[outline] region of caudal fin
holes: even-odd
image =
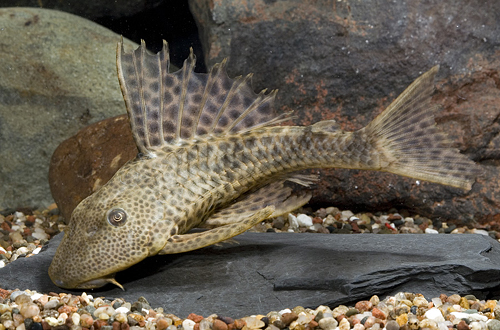
[[[462,154],[456,149],[451,147],[445,135],[437,129],[433,114],[437,108],[430,103],[431,95],[434,89],[434,78],[438,70],[437,65],[417,79],[383,112],[365,128],[366,133],[376,141],[376,149],[383,153],[387,162],[383,165],[385,171],[401,175],[466,189],[470,189],[476,177],[481,171],[479,166]]]

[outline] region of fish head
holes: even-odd
[[[162,238],[167,239],[168,221],[164,221],[164,211],[163,204],[147,191],[136,186],[123,189],[123,183],[115,176],[97,192],[83,200],[74,210],[62,241],[59,246],[49,268],[49,275],[54,284],[62,288],[89,289],[101,287],[108,283],[112,283],[124,289],[114,278],[116,273],[125,269],[158,252],[164,244]]]

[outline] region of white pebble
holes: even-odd
[[[193,330],[196,323],[193,321],[189,319],[185,319],[182,323],[182,326],[184,330]]]
[[[44,239],[48,239],[49,237],[42,228],[37,227],[32,234],[32,236],[36,239],[40,240]]]
[[[28,254],[29,253],[29,249],[26,247],[21,247],[16,250],[18,251],[16,251],[18,255],[24,254]]]
[[[297,323],[300,324],[304,325],[309,323],[310,322],[314,319],[314,315],[303,313],[305,312],[300,312],[298,316]]]
[[[482,229],[477,229],[475,228],[471,230],[471,233],[478,234],[486,236],[490,236],[489,235],[487,231]]]
[[[438,234],[438,231],[434,229],[428,228],[426,228],[425,231],[426,234]]]
[[[41,251],[41,247],[39,247],[35,248],[32,252],[33,254],[37,254]]]
[[[20,325],[16,327],[16,330],[25,330],[26,328],[25,329],[25,325],[26,324],[22,323]]]
[[[288,309],[284,309],[278,312],[281,316],[282,315],[286,313],[290,313],[292,312],[291,310],[287,308]]]
[[[0,252],[3,254],[8,252],[4,249],[4,248],[0,246]]]
[[[433,303],[434,307],[439,307],[443,305],[442,301],[440,300],[442,299],[435,297],[437,298],[432,298],[431,300]]]
[[[451,312],[451,315],[454,315],[456,318],[461,319],[469,319],[475,321],[481,321],[486,322],[488,319],[488,317],[483,315],[477,314],[478,313],[471,314],[460,312]]]
[[[352,211],[348,210],[346,210],[341,212],[341,219],[343,220],[347,220],[354,215]]]
[[[469,325],[470,329],[473,330],[486,330],[486,324],[483,322],[471,322]]]
[[[345,318],[343,318],[340,322],[338,327],[339,329],[340,330],[348,330],[350,329],[350,325],[349,321]]]
[[[123,306],[120,307],[115,310],[115,313],[120,313],[127,314],[130,310],[127,308]]]
[[[338,322],[332,317],[325,317],[321,319],[320,319],[318,323],[319,327],[324,330],[332,330],[336,328],[338,324]]]
[[[299,224],[297,220],[297,217],[290,213],[291,214],[288,214],[289,227],[292,228],[298,228],[299,226]]]
[[[297,217],[297,219],[299,226],[305,227],[309,227],[313,225],[312,218],[309,216],[305,214],[299,214]]]
[[[74,325],[79,325],[80,321],[80,315],[77,313],[72,313],[71,317]]]
[[[32,301],[34,301],[40,299],[43,295],[40,293],[35,292],[35,294],[34,292],[31,296]]]
[[[6,265],[4,260],[0,260],[0,268],[6,267],[4,266]]]
[[[425,317],[439,323],[440,322],[444,322],[445,320],[441,312],[438,308],[434,307],[425,312]]]
[[[46,318],[45,319],[45,320],[50,326],[55,327],[59,325],[61,324],[59,324],[57,319],[53,317],[48,317]]]

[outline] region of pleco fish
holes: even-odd
[[[169,55],[166,41],[162,51],[155,55],[149,54],[143,42],[137,50],[126,54],[120,41],[117,50],[118,75],[139,156],[125,165],[99,190],[81,202],[73,211],[68,228],[49,269],[49,274],[53,282],[60,287],[85,289],[101,287],[109,282],[122,287],[114,278],[115,274],[153,255],[186,252],[220,242],[242,233],[265,219],[287,213],[309,202],[311,194],[294,195],[285,180],[307,185],[315,178],[295,173],[300,170],[311,168],[345,168],[384,171],[470,190],[479,167],[456,150],[449,147],[444,135],[437,130],[433,117],[434,107],[429,101],[438,67],[434,67],[415,81],[382,113],[367,126],[355,132],[342,131],[333,120],[322,121],[310,126],[274,126],[288,116],[275,116],[271,108],[277,91],[255,94],[251,86],[251,75],[230,79],[225,72],[226,61],[215,65],[209,74],[194,73],[195,57],[192,53],[178,72],[169,73]],[[186,233],[194,227],[210,228],[202,232]]]

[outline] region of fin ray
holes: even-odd
[[[277,92],[255,94],[251,85],[252,74],[232,79],[228,77],[225,69],[227,60],[215,65],[208,74],[194,72],[196,58],[192,50],[181,69],[169,74],[170,64],[168,45],[164,40],[163,50],[154,55],[147,52],[144,41],[141,41],[140,47],[129,53],[124,51],[123,44],[120,40],[117,51],[117,66],[119,80],[129,116],[135,141],[141,153],[153,155],[155,149],[188,141],[207,134],[218,135],[239,133],[260,127],[274,125],[282,121],[287,114],[276,116],[273,110],[273,103]]]
[[[477,175],[481,173],[480,167],[463,155],[456,149],[451,147],[445,135],[437,129],[433,114],[436,107],[430,104],[431,96],[434,89],[434,79],[439,67],[435,66],[414,81],[409,87],[363,130],[375,141],[376,149],[384,156],[386,164],[380,169],[397,174],[453,186],[465,189],[471,189],[472,183]]]

